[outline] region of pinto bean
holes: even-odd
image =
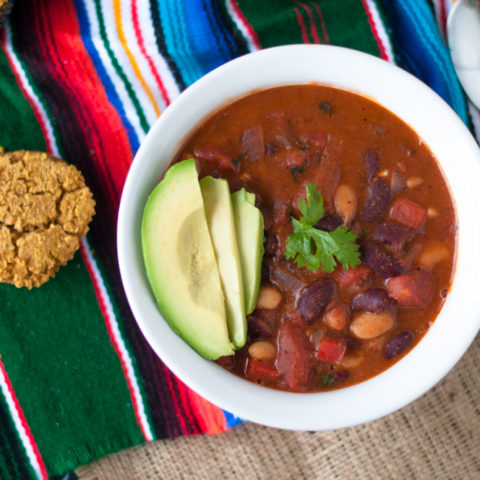
[[[362,363],[364,359],[363,355],[359,353],[352,353],[348,354],[348,352],[343,358],[340,364],[342,368],[352,368],[356,367]]]
[[[394,336],[391,340],[388,341],[384,348],[384,356],[389,359],[394,358],[403,353],[412,344],[413,338],[413,333],[409,331],[403,331]]]
[[[350,224],[354,218],[356,214],[357,208],[357,196],[354,189],[350,186],[345,184],[342,184],[337,187],[334,198],[334,204],[337,214],[343,219],[343,223],[346,225]]]
[[[374,287],[367,290],[366,292],[357,294],[353,299],[351,305],[353,310],[359,311],[360,310],[373,313],[377,313],[386,310],[390,303],[389,298],[387,291],[383,289],[378,287]]]
[[[397,252],[401,251],[406,242],[410,241],[415,235],[416,231],[403,225],[391,222],[385,222],[378,225],[376,225],[372,233],[374,239],[387,245]]]
[[[321,279],[305,288],[301,294],[298,302],[298,306],[302,319],[309,325],[319,318],[334,295],[335,290],[335,286],[333,281],[329,279]]]
[[[364,162],[366,174],[367,183],[370,183],[378,170],[379,170],[379,160],[378,156],[376,152],[371,150],[365,154],[364,158]]]
[[[335,230],[342,225],[342,220],[338,217],[334,215],[326,215],[320,219],[315,225],[315,228],[329,232],[331,232]]]
[[[262,286],[259,291],[257,303],[257,308],[265,310],[272,310],[278,307],[282,300],[282,295],[275,287]]]
[[[369,222],[373,222],[379,219],[386,211],[389,205],[391,199],[390,192],[390,188],[387,182],[383,179],[377,178],[370,183],[367,189],[367,196],[363,207],[362,216],[363,220]]]
[[[429,245],[423,249],[419,256],[418,261],[421,268],[425,270],[431,270],[439,263],[446,260],[449,255],[448,248],[443,244],[438,243]]]
[[[366,241],[360,246],[361,258],[362,262],[368,266],[377,275],[383,278],[388,278],[397,276],[403,273],[403,268],[396,258],[384,249],[378,244],[372,241]]]
[[[286,322],[280,327],[277,342],[277,351],[276,366],[287,387],[293,390],[302,390],[307,386],[312,366],[309,348],[307,339],[302,329],[291,322]]]
[[[260,361],[264,361],[273,360],[275,357],[276,351],[275,347],[272,343],[265,341],[258,341],[253,343],[249,346],[248,351],[249,355],[253,358]]]
[[[394,318],[391,312],[386,311],[379,313],[373,313],[363,312],[357,315],[352,321],[350,325],[350,329],[355,336],[361,339],[370,339],[375,338],[389,331],[394,326]]]
[[[342,330],[346,326],[348,319],[349,312],[348,307],[344,304],[334,299],[327,305],[325,312],[323,316],[323,323],[328,327],[337,330]]]

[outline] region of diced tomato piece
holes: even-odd
[[[418,270],[392,278],[387,282],[387,291],[390,297],[397,301],[399,305],[410,307],[425,307],[430,301],[432,297],[434,289],[434,279],[432,273],[422,270]]]
[[[247,370],[246,374],[249,378],[256,379],[260,379],[272,381],[278,379],[280,375],[275,366],[269,363],[264,362],[250,358],[248,362]]]
[[[395,200],[390,210],[390,216],[394,221],[413,229],[418,229],[423,226],[424,222],[425,222],[427,213],[425,208],[410,200],[404,198]]]
[[[327,135],[323,132],[319,131],[315,131],[317,132],[303,133],[298,137],[300,142],[305,144],[310,143],[317,147],[323,148],[327,145],[328,139]]]
[[[326,339],[321,342],[317,352],[317,358],[323,361],[336,364],[340,363],[345,353],[346,349],[346,345],[342,342],[337,341],[329,339]]]
[[[232,155],[221,148],[216,146],[208,145],[199,145],[194,148],[194,155],[207,161],[216,164],[219,171],[223,172],[232,171],[237,172],[239,165],[235,164],[234,159]]]
[[[360,285],[366,282],[370,276],[371,272],[370,268],[364,265],[360,265],[353,268],[345,269],[341,268],[336,271],[334,275],[335,280],[341,285],[344,286]]]
[[[285,158],[286,165],[289,167],[297,166],[299,167],[303,166],[305,162],[306,156],[305,152],[304,152],[300,150],[293,149],[288,151],[287,152]]]

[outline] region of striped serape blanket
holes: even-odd
[[[221,432],[241,421],[204,400],[179,381],[154,354],[137,327],[125,299],[118,271],[115,242],[117,211],[125,178],[135,153],[151,125],[183,89],[209,71],[230,59],[259,49],[282,44],[311,43],[339,45],[361,50],[407,69],[437,91],[480,138],[480,115],[465,99],[453,69],[444,40],[446,15],[452,3],[448,0],[266,0],[17,0],[0,33],[0,144],[10,151],[20,149],[48,151],[75,165],[82,171],[97,203],[97,213],[77,255],[46,284],[31,291],[0,283],[0,479],[62,478],[79,465],[108,454],[144,442],[190,434]]]

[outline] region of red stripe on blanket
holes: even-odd
[[[132,0],[131,6],[132,20],[134,30],[136,39],[141,52],[146,59],[151,71],[160,90],[162,96],[167,106],[170,104],[171,100],[160,76],[151,57],[147,52],[145,47],[145,43],[142,35],[139,23],[138,15],[138,11],[137,0]]]
[[[138,425],[146,441],[151,440],[151,436],[146,431],[141,418],[139,406],[136,399],[132,382],[119,345],[116,338],[103,296],[94,271],[86,253],[83,244],[81,244],[80,249],[81,254],[91,279],[99,305],[104,318],[106,327],[110,340],[119,359],[123,373],[125,378],[132,402],[133,411]]]
[[[49,153],[53,153],[53,146],[51,143],[44,120],[36,104],[30,97],[29,93],[25,89],[20,75],[11,59],[6,47],[6,30],[2,29],[0,36],[0,40],[1,44],[9,65],[12,71],[17,82],[17,84],[22,93],[29,103],[40,127],[41,131],[46,143],[46,148]]]
[[[315,23],[312,12],[308,6],[303,3],[302,3],[297,0],[294,1],[305,10],[308,16],[309,20],[310,28],[310,32],[313,39],[314,43],[318,44],[322,43],[321,42]]]
[[[380,53],[383,59],[388,61],[389,59],[386,49],[380,37],[374,20],[368,4],[367,0],[362,0],[363,6],[367,15],[368,21],[375,39],[379,47]]]
[[[294,6],[294,11],[295,11],[298,24],[300,28],[303,43],[310,44],[311,42],[308,36],[306,26],[303,18],[301,14],[298,9]]]
[[[209,402],[189,388],[186,391],[190,402],[197,413],[197,419],[200,425],[201,431],[205,433],[212,434],[220,433],[226,430],[227,426],[225,416],[222,410]]]
[[[239,18],[240,20],[247,30],[252,41],[257,49],[261,49],[262,48],[257,34],[253,28],[248,22],[246,18],[241,10],[238,5],[237,0],[231,0],[231,4],[235,12]]]
[[[28,439],[28,441],[32,449],[39,467],[43,479],[48,480],[48,476],[46,468],[39,450],[26,419],[10,380],[6,370],[3,363],[0,357],[0,370],[4,378],[8,393],[13,403],[19,419],[21,424]]]
[[[47,8],[47,1],[38,2],[38,19],[36,23],[38,38],[42,38],[42,47],[45,63],[49,68],[50,74],[58,83],[68,96],[77,117],[77,123],[91,149],[89,152],[101,174],[102,183],[108,191],[113,211],[117,209],[123,184],[131,162],[132,155],[127,136],[120,118],[108,99],[105,91],[81,39],[80,30],[73,1],[56,2],[56,8]],[[116,141],[111,141],[113,135]]]
[[[313,3],[313,5],[316,11],[321,23],[321,27],[323,36],[326,43],[330,43],[329,35],[328,34],[326,29],[326,25],[324,19],[323,14],[319,6],[315,3]]]

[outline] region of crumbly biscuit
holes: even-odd
[[[6,0],[0,0],[0,24],[3,23],[3,22],[12,9],[13,5],[12,1]]]
[[[82,175],[78,169],[51,155],[42,152],[20,151],[4,153],[0,146],[0,282],[11,283],[18,287],[24,286],[30,288],[39,286],[51,278],[60,267],[73,257],[80,244],[80,238],[87,233],[89,224],[94,214],[95,203]]]

